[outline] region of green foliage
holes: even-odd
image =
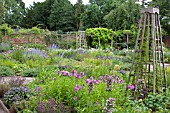
[[[7,14],[6,12],[4,19],[6,24],[7,23],[11,25],[17,25],[22,26],[23,20],[24,22],[25,10],[25,3],[21,0],[4,0],[6,1],[2,3],[4,4],[7,11]]]
[[[16,73],[10,68],[5,66],[0,66],[0,76],[12,76]]]
[[[123,1],[124,2],[120,1],[113,1],[112,3],[114,7],[115,8],[111,9],[109,13],[104,16],[104,19],[108,28],[111,28],[116,31],[119,30],[126,29],[130,29],[130,27],[131,25],[136,23],[136,21],[139,17],[140,6],[134,2],[136,1],[134,0],[128,0],[127,2]],[[125,15],[122,15],[123,14]]]
[[[78,32],[81,28],[82,30],[82,23],[81,16],[85,9],[85,7],[82,3],[82,0],[78,0],[74,6],[75,19],[76,23],[77,30]]]
[[[88,28],[90,29],[86,29],[86,33],[87,37],[88,45],[95,48],[95,47],[102,48],[106,48],[110,47],[111,41],[113,41],[112,34],[113,36],[113,31],[111,29],[103,28]]]
[[[164,110],[166,110],[166,106],[169,101],[168,97],[165,95],[161,94],[158,94],[154,95],[148,95],[148,96],[144,101],[145,106],[152,110],[154,112],[160,110],[166,111]]]
[[[18,48],[18,49],[13,50],[11,57],[17,61],[22,62],[23,60],[23,50]]]
[[[73,11],[74,11],[73,7],[69,1],[68,0],[64,0],[60,1],[61,0],[55,0],[53,6],[52,4],[51,14],[50,14],[48,22],[49,22],[50,28],[51,30],[55,30],[56,31],[61,30],[65,32],[70,31],[74,31],[75,29],[75,19]]]
[[[3,98],[6,104],[7,103],[9,105],[19,104],[22,100],[27,99],[28,100],[31,95],[31,91],[28,87],[24,86],[19,86],[21,87],[13,87],[10,89],[9,90],[9,91],[4,94],[4,98]]]
[[[16,63],[14,60],[5,59],[1,59],[0,62],[0,66],[4,66],[12,68]]]
[[[86,8],[84,12],[81,16],[81,20],[83,21],[83,29],[91,28],[100,27],[101,25],[102,18],[100,14],[99,6],[96,4],[89,4],[85,6],[87,7]]]
[[[165,51],[164,56],[165,62],[170,62],[170,51],[166,52]]]
[[[151,7],[158,6],[159,6],[160,12],[161,18],[160,16],[161,24],[164,29],[168,34],[169,36],[170,34],[170,7],[169,9],[170,1],[168,0],[160,0],[162,1],[158,0],[152,0],[151,4],[150,5]]]
[[[3,34],[4,36],[6,32],[6,35],[9,35],[15,32],[13,31],[15,30],[11,29],[11,27],[7,24],[4,24],[0,25],[0,30]]]
[[[31,31],[36,35],[40,35],[41,31],[42,30],[36,27],[32,27]]]
[[[25,64],[15,64],[12,69],[15,71],[16,75],[21,75],[21,73],[27,69],[28,68],[30,68]]]
[[[30,34],[31,33],[31,29],[27,29],[21,28],[21,30],[20,28],[18,32],[22,34]]]
[[[166,77],[167,81],[167,85],[170,89],[170,68],[169,65],[166,69],[166,74],[167,76]]]
[[[27,77],[36,77],[38,74],[38,70],[35,68],[28,68],[24,70],[22,74],[22,76]]]

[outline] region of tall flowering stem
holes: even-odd
[[[112,76],[106,75],[106,89],[107,91],[111,91],[112,89],[112,83],[113,79],[112,81]]]
[[[106,105],[102,111],[104,113],[112,113],[113,112],[114,102],[116,99],[114,98],[110,98],[106,100]]]
[[[90,79],[87,79],[86,82],[88,85],[88,91],[89,93],[93,90],[94,86],[93,78],[91,76]]]

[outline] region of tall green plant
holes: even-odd
[[[111,29],[103,28],[88,28],[90,29],[86,29],[86,33],[87,37],[88,45],[92,47],[96,47],[105,48],[110,47],[111,41],[113,41],[112,34],[113,36],[113,31]]]

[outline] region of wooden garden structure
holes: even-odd
[[[85,31],[78,31],[76,34],[76,49],[81,48],[86,49],[87,47],[87,43],[85,35]]]
[[[135,99],[139,99],[140,97],[144,96],[143,91],[152,92],[155,94],[160,93],[166,90],[167,85],[166,78],[166,74],[164,62],[164,57],[162,41],[161,27],[160,23],[159,14],[159,9],[155,8],[145,8],[141,10],[141,17],[139,26],[138,31],[134,53],[132,61],[132,67],[131,67],[129,76],[128,81],[127,90],[130,84],[134,86],[133,93],[133,95]]]

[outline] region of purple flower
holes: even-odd
[[[93,80],[94,84],[98,84],[100,81],[98,80]]]
[[[103,80],[103,76],[100,76],[99,79],[102,80]]]
[[[72,74],[75,75],[77,72],[74,70],[72,70]]]
[[[77,97],[75,96],[74,95],[73,100],[77,100]]]
[[[61,71],[59,70],[58,69],[57,74],[60,74]]]
[[[118,81],[120,82],[118,83],[123,83],[125,81],[122,79]]]
[[[86,79],[86,83],[89,84],[93,81],[90,79]]]
[[[74,88],[74,92],[77,92],[79,89],[79,87],[76,83],[76,86]]]
[[[50,98],[48,101],[48,105],[53,108],[54,106],[55,108],[55,100],[54,102],[53,98]]]
[[[128,85],[128,88],[132,90],[132,92],[135,88],[135,86],[133,85]]]
[[[38,112],[45,112],[46,111],[45,108],[45,103],[44,102],[40,102],[37,109]]]
[[[64,71],[63,74],[65,77],[67,75],[67,71]]]
[[[80,86],[81,89],[85,89],[84,88],[83,84],[82,86]]]
[[[84,76],[84,72],[80,72],[80,75],[83,76]]]
[[[43,81],[41,78],[40,82],[42,83]]]
[[[96,105],[100,106],[100,103],[98,102],[96,102]]]
[[[73,75],[77,78],[81,78],[82,77],[78,74]]]

